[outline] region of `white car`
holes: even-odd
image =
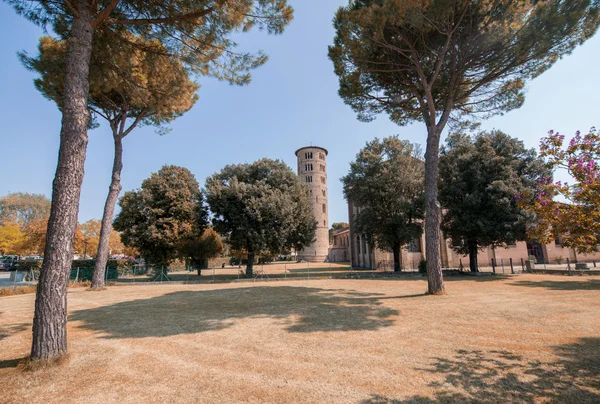
[[[43,257],[36,255],[32,255],[34,256],[26,256],[21,259],[25,260],[43,260]]]

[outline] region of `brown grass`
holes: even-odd
[[[25,285],[27,286],[6,287],[0,288],[0,297],[19,295],[33,293],[35,293],[37,289],[37,285]],[[92,285],[90,281],[80,281],[76,282],[72,281],[69,281],[68,288],[88,288]]]
[[[69,290],[69,362],[25,373],[19,363],[29,352],[33,294],[0,298],[0,402],[94,402],[246,402],[465,403],[536,402],[600,403],[600,323],[598,315],[600,285],[595,279],[554,277],[546,275],[521,275],[513,277],[468,277],[448,280],[446,296],[425,296],[426,280],[325,280],[209,285],[149,285],[113,287],[98,295],[81,288]]]
[[[0,288],[0,297],[18,295],[31,293],[35,293],[36,291],[36,285],[26,285],[28,286],[6,287]]]

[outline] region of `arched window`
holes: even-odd
[[[325,213],[326,213],[326,204],[323,204],[322,207],[322,212]]]

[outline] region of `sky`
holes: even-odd
[[[172,132],[161,137],[148,127],[136,129],[124,141],[123,192],[138,188],[143,180],[167,163],[189,168],[202,186],[205,179],[228,164],[249,163],[264,157],[283,160],[292,168],[296,168],[295,150],[311,144],[328,149],[329,222],[348,222],[347,209],[340,180],[348,171],[350,162],[367,141],[392,135],[425,145],[426,130],[422,122],[400,128],[383,115],[371,123],[358,122],[354,112],[337,96],[338,81],[326,51],[333,40],[332,18],[337,7],[347,4],[347,0],[289,0],[295,9],[295,18],[282,35],[274,36],[258,31],[242,34],[237,38],[242,50],[264,50],[270,61],[253,72],[251,85],[239,87],[210,78],[199,78],[199,100],[191,110],[171,124]],[[16,53],[23,50],[35,55],[41,29],[19,16],[4,2],[0,2],[0,196],[15,192],[41,193],[50,196],[57,160],[61,114],[53,103],[43,98],[33,87],[34,74],[20,66]],[[541,76],[528,84],[525,104],[522,108],[484,122],[483,129],[499,129],[524,141],[527,147],[538,147],[540,139],[552,128],[570,137],[577,130],[584,131],[600,123],[598,95],[600,91],[600,36],[596,35]],[[112,135],[107,125],[101,121],[101,127],[90,132],[79,214],[80,222],[101,218],[110,180],[113,155]]]

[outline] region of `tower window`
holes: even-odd
[[[326,204],[323,204],[322,207],[322,212],[325,213],[326,213]]]
[[[321,177],[321,183],[324,184],[326,183],[326,181],[325,177]]]
[[[326,222],[324,219],[323,224],[323,226],[326,227]]]
[[[326,191],[324,190],[322,190],[322,193],[323,197],[326,197]]]
[[[313,171],[313,164],[311,163],[307,164],[305,164],[305,171]]]
[[[312,176],[306,176],[306,181],[307,183],[311,183],[313,182],[312,180]]]
[[[325,165],[321,164],[320,165],[320,170],[323,172],[327,171],[326,170]]]
[[[319,153],[319,159],[324,160],[325,160],[325,156],[324,153]]]
[[[313,159],[313,153],[311,152],[305,152],[305,159]]]

